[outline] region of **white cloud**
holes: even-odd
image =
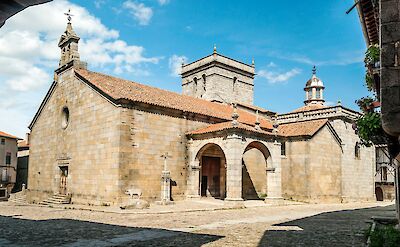
[[[340,52],[333,58],[328,60],[318,60],[312,59],[305,55],[292,53],[293,54],[286,54],[279,52],[270,52],[269,55],[277,58],[309,65],[314,65],[318,66],[325,65],[341,65],[343,66],[363,62],[364,56],[364,52],[361,50],[358,51]]]
[[[271,62],[266,66],[272,68],[273,67],[277,67],[277,65],[273,62]]]
[[[142,25],[148,25],[153,15],[153,10],[149,7],[145,6],[143,3],[136,3],[138,2],[128,0],[123,3],[123,7],[129,10],[130,12],[137,21],[138,19],[139,24]]]
[[[295,68],[286,72],[280,73],[267,70],[261,70],[258,72],[258,76],[266,79],[271,83],[275,83],[286,82],[286,81],[300,73],[302,71],[299,69]]]
[[[95,7],[98,9],[102,7],[106,2],[105,0],[95,0],[94,3]]]
[[[174,54],[174,55],[169,58],[169,62],[170,74],[172,76],[179,76],[181,73],[182,63],[186,63],[188,60],[189,59],[185,56],[179,56]]]
[[[137,67],[144,63],[157,63],[161,57],[144,57],[145,50],[142,46],[130,45],[119,39],[119,32],[103,25],[99,19],[89,13],[87,9],[64,0],[59,0],[29,8],[19,13],[7,21],[0,31],[0,73],[2,77],[2,82],[10,89],[18,91],[27,91],[36,89],[51,82],[52,72],[57,66],[60,55],[60,51],[57,45],[60,36],[66,28],[65,10],[70,8],[74,16],[72,21],[75,32],[81,37],[79,48],[82,60],[88,62],[90,68],[105,67],[116,72],[138,72]],[[51,25],[48,24],[51,19]]]
[[[158,0],[158,1],[160,5],[164,5],[169,3],[169,0]]]

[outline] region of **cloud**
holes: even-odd
[[[295,68],[283,73],[274,72],[267,70],[261,70],[258,72],[258,76],[266,79],[271,83],[275,83],[286,82],[286,81],[300,73],[302,71],[299,69]]]
[[[169,3],[169,0],[158,0],[159,4],[161,5],[165,5]]]
[[[173,76],[177,77],[178,76],[182,73],[181,72],[182,63],[186,63],[188,60],[189,59],[185,56],[179,56],[174,54],[174,55],[169,58],[169,61],[170,75]]]
[[[133,16],[139,23],[141,25],[148,25],[153,15],[153,10],[149,7],[146,6],[142,3],[136,3],[138,2],[128,0],[123,3],[123,7],[126,9],[128,9]]]
[[[277,67],[277,66],[274,62],[270,62],[267,66],[267,67],[274,68],[272,67]]]
[[[60,36],[66,28],[66,19],[63,13],[70,8],[74,15],[72,21],[75,31],[81,38],[79,48],[82,60],[87,61],[90,68],[104,68],[120,73],[126,72],[139,73],[141,64],[151,63],[155,64],[162,58],[158,57],[144,57],[145,47],[128,44],[119,38],[119,32],[103,25],[99,19],[89,13],[87,9],[64,0],[60,0],[26,9],[13,17],[0,30],[0,73],[1,77],[0,86],[7,86],[10,90],[21,91],[35,90],[51,82],[52,72],[57,66],[60,55],[60,51],[57,45]],[[51,19],[51,25],[48,24]]]
[[[105,0],[95,0],[94,3],[95,7],[98,9],[102,7],[106,2]]]

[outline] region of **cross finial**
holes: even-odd
[[[67,13],[65,13],[63,14],[69,17],[67,17],[68,23],[71,23],[72,18],[73,14],[71,14],[71,10],[69,8]]]
[[[216,53],[217,53],[217,48],[216,44],[214,44],[214,48],[213,52]]]
[[[312,74],[315,75],[316,73],[316,66],[314,65],[312,70]]]

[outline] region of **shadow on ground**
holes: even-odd
[[[129,227],[68,219],[34,220],[19,219],[17,214],[13,216],[0,216],[0,246],[39,246],[43,247],[48,246],[189,246],[194,247],[215,241],[223,237],[221,236],[190,233],[161,229],[149,228]]]
[[[365,238],[364,231],[370,226],[371,216],[395,216],[395,208],[392,204],[391,206],[361,209],[338,211],[323,213],[309,217],[274,225],[277,230],[266,230],[258,246],[365,246]],[[289,228],[290,230],[285,229]]]

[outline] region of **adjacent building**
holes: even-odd
[[[0,131],[0,200],[7,200],[15,183],[16,179],[17,157],[18,148],[17,145],[18,137],[9,134],[4,132]]]

